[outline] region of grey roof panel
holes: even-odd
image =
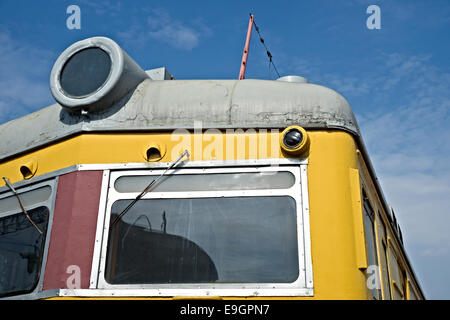
[[[250,80],[187,80],[157,81],[145,80],[119,102],[100,112],[84,114],[71,112],[57,104],[52,105],[18,119],[11,121],[0,126],[0,135],[2,139],[2,146],[0,152],[0,160],[10,157],[33,148],[36,148],[77,133],[111,130],[120,131],[153,130],[172,130],[180,128],[194,128],[194,121],[201,121],[202,128],[281,128],[294,124],[309,128],[342,129],[359,136],[359,130],[353,113],[347,101],[338,93],[326,87],[308,83],[290,83],[286,81]]]

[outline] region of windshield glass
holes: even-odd
[[[31,218],[43,232],[42,236],[29,221],[24,213],[20,213],[0,218],[0,295],[6,295],[31,292],[37,284],[40,272],[42,258],[49,212],[46,207],[41,207],[27,211]]]
[[[111,284],[193,283],[292,283],[299,277],[296,202],[291,196],[252,196],[248,197],[189,198],[173,199],[151,199],[141,200],[111,228],[108,243],[106,279]],[[113,203],[111,222],[132,200],[120,200]]]

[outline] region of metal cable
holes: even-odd
[[[264,45],[266,52],[266,53],[269,58],[269,80],[270,78],[270,64],[272,64],[278,76],[279,78],[280,76],[280,75],[273,61],[273,57],[271,53],[268,49],[263,38],[262,37],[259,30],[259,28],[256,24],[254,19],[253,21],[253,24],[258,34],[260,42]]]

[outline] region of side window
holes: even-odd
[[[417,294],[411,281],[408,279],[407,283],[408,295],[408,299],[411,300],[417,300],[419,299]]]
[[[380,261],[382,281],[383,292],[383,296],[385,300],[391,299],[390,279],[389,275],[387,255],[387,246],[386,239],[387,237],[386,232],[386,228],[382,219],[378,219],[377,224],[378,222],[380,232],[379,233],[379,244],[380,244],[379,248],[380,256],[381,261]],[[381,216],[380,214],[377,216]]]
[[[405,299],[405,277],[404,272],[397,258],[396,254],[391,246],[389,246],[389,263],[390,263],[389,267],[391,272],[392,292],[393,299],[397,300],[401,300]]]
[[[23,212],[9,216],[0,218],[0,296],[29,292],[33,290],[37,283],[39,277],[45,239],[45,232],[41,235],[27,218]],[[40,229],[45,231],[48,223],[49,212],[46,207],[39,207],[28,212],[29,216]]]
[[[38,284],[41,272],[48,223],[50,214],[49,203],[52,192],[51,186],[48,185],[25,191],[18,190],[21,202],[25,209],[27,214],[21,210],[17,197],[9,192],[7,196],[0,195],[0,296],[7,296],[32,292]]]
[[[367,265],[371,267],[368,271],[370,270],[376,272],[371,274],[368,273],[367,276],[376,277],[374,280],[367,283],[369,289],[374,299],[381,299],[381,292],[379,274],[378,270],[379,270],[376,241],[375,228],[375,217],[374,212],[369,202],[369,200],[366,194],[363,189],[363,215],[364,229],[366,241]]]

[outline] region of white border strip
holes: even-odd
[[[311,243],[309,209],[309,197],[307,181],[307,165],[301,165],[300,168],[301,172],[300,173],[301,178],[300,181],[301,185],[302,203],[303,218],[304,226],[304,233],[303,231],[304,239],[305,264],[307,267],[305,271],[306,275],[306,288],[313,288],[313,269],[312,264]]]
[[[178,166],[180,168],[201,167],[205,168],[222,167],[232,167],[255,166],[269,166],[276,167],[279,165],[304,165],[308,164],[308,159],[291,159],[287,158],[285,159],[263,159],[229,160],[194,161],[181,162]],[[109,170],[132,169],[152,169],[165,168],[171,165],[173,162],[148,162],[146,163],[129,163],[107,164],[80,164],[77,169],[81,171],[86,170]]]
[[[98,284],[98,273],[100,266],[100,261],[101,247],[103,236],[103,230],[106,208],[107,201],[102,201],[102,199],[107,199],[108,191],[110,176],[110,170],[104,170],[103,175],[101,189],[99,207],[97,221],[96,233],[92,261],[91,274],[90,279],[90,283],[89,288],[93,289],[97,288]]]

